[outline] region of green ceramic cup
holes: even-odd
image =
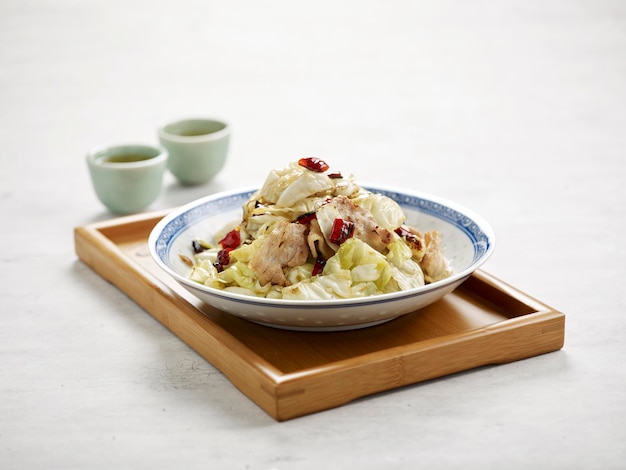
[[[87,162],[92,181],[96,194],[102,203],[114,213],[123,214],[129,214],[139,212],[147,207],[157,198],[160,193],[168,155],[165,149],[148,145],[134,144],[126,144],[97,149],[87,153]]]
[[[208,118],[199,117],[183,119],[167,123],[159,127],[158,134],[160,143],[169,152],[168,169],[183,185],[197,185],[206,183],[212,179],[224,166],[228,152],[230,137],[230,127],[226,122]]]

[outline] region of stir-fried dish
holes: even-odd
[[[243,206],[243,217],[235,227],[228,227],[211,240],[194,240],[190,279],[214,288],[260,297],[307,300],[363,297],[411,289],[449,277],[452,271],[442,252],[442,239],[437,231],[422,232],[405,224],[405,215],[399,205],[389,197],[371,192],[356,184],[353,176],[344,177],[341,173],[331,171],[327,163],[317,158],[303,158],[283,168],[271,171],[261,188],[253,194]]]

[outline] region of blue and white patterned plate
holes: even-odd
[[[438,300],[456,288],[488,259],[493,251],[495,240],[492,227],[480,217],[459,205],[428,195],[377,186],[365,185],[370,191],[383,194],[398,202],[407,217],[406,223],[423,231],[436,230],[440,232],[443,240],[443,252],[454,272],[451,277],[415,289],[363,298],[330,300],[292,300],[259,298],[215,289],[197,283],[189,279],[190,268],[180,258],[180,253],[192,258],[191,243],[193,239],[209,239],[226,225],[241,220],[243,205],[256,189],[232,191],[211,195],[190,203],[170,213],[155,226],[149,237],[150,253],[158,265],[185,288],[206,303],[224,312],[259,323],[279,328],[312,331],[333,331],[355,329],[379,324],[420,309]]]

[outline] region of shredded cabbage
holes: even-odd
[[[353,202],[357,205],[366,209],[372,214],[380,226],[389,230],[394,230],[402,225],[405,221],[406,217],[401,208],[395,201],[383,195],[364,191],[360,193],[357,197],[353,198]]]
[[[268,202],[275,204],[280,207],[288,208],[307,197],[330,189],[333,185],[332,181],[326,174],[310,171],[293,161],[289,166],[283,169],[273,170],[268,177],[259,194],[263,198]]]

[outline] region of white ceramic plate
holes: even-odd
[[[192,258],[191,243],[193,239],[210,239],[227,224],[241,220],[243,205],[256,189],[231,191],[212,195],[190,203],[170,213],[155,226],[149,237],[149,252],[160,267],[194,295],[215,308],[233,315],[266,325],[286,329],[314,331],[332,331],[353,329],[376,325],[420,309],[436,301],[456,288],[488,259],[494,248],[495,239],[492,228],[480,217],[459,205],[428,195],[376,186],[364,185],[370,191],[384,194],[397,202],[407,217],[406,224],[423,231],[436,230],[440,232],[443,240],[443,252],[453,270],[453,275],[447,279],[409,290],[357,299],[315,300],[308,301],[261,298],[228,292],[202,285],[189,279],[190,267],[180,260],[180,253]]]

